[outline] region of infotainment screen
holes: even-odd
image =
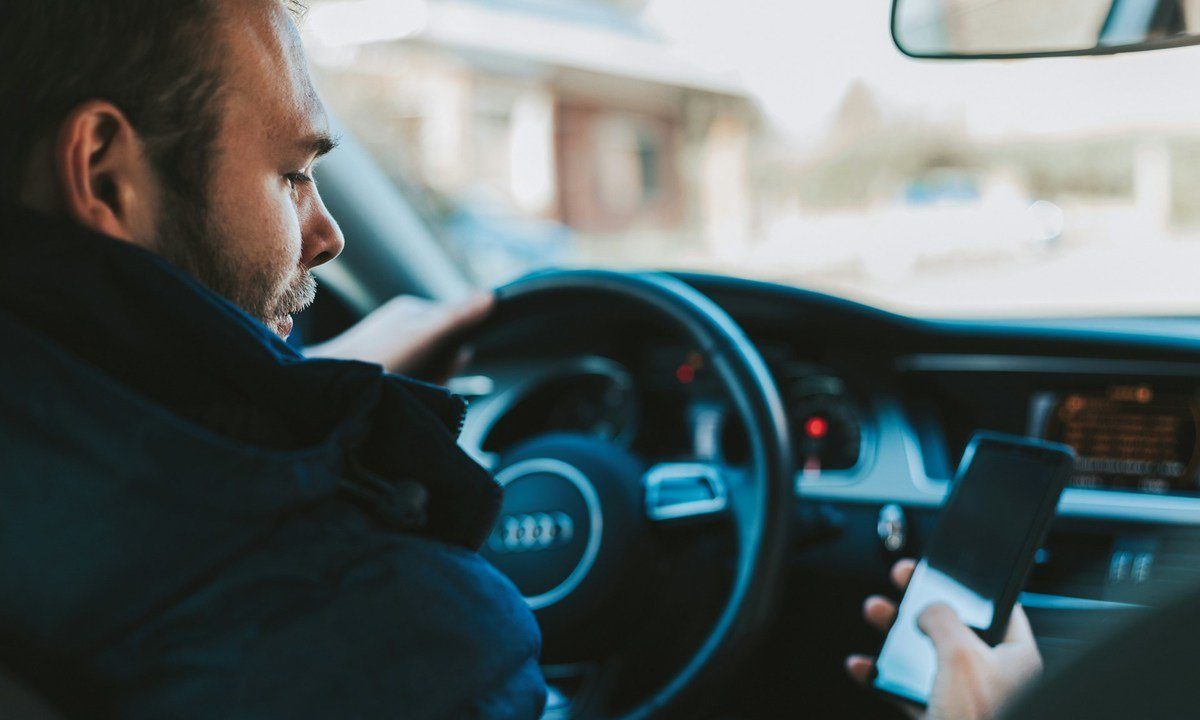
[[[1078,455],[1069,485],[1075,487],[1162,493],[1200,493],[1200,481],[1197,477],[1197,433],[1200,426],[1200,403],[1194,395],[1161,393],[1149,385],[1115,385],[1110,387],[1066,393],[1039,393],[1034,396],[1030,416],[1031,429],[1046,439],[1066,444],[1075,449]]]

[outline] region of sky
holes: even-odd
[[[889,27],[890,0],[650,0],[646,19],[697,61],[715,71],[736,74],[783,132],[804,139],[823,133],[846,90],[857,77],[863,79],[882,100],[887,112],[932,117],[963,117],[970,131],[982,137],[1100,133],[1132,128],[1200,128],[1200,47],[1096,58],[1060,58],[1017,61],[917,61],[901,55],[891,43]]]

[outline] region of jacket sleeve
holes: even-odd
[[[356,541],[353,560],[340,555],[336,535],[326,527],[317,537],[301,527],[294,537],[277,537],[273,545],[223,574],[221,579],[128,640],[120,656],[108,655],[107,664],[132,680],[116,714],[123,718],[186,717],[205,718],[403,718],[407,720],[537,720],[544,706],[547,691],[538,665],[541,638],[532,613],[511,583],[475,553],[415,536],[392,535],[368,552]]]

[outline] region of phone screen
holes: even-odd
[[[997,639],[1003,632],[1020,586],[1024,583],[1032,555],[1045,532],[1071,464],[1071,454],[1065,447],[1031,441],[979,436],[969,446],[951,493],[943,508],[925,557],[920,561],[900,605],[895,623],[878,657],[875,688],[920,703],[926,703],[932,690],[937,661],[932,643],[917,626],[917,619],[927,606],[940,602],[949,605],[967,625],[976,629],[987,639]]]

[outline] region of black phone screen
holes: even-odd
[[[938,601],[950,605],[966,624],[978,630],[985,639],[995,643],[1003,633],[1015,599],[1026,578],[1032,554],[1045,532],[1071,465],[1071,454],[1064,446],[981,434],[969,446],[953,488],[943,508],[925,557],[920,561],[899,608],[896,621],[883,646],[877,664],[876,688],[923,704],[929,696],[934,679],[936,658],[930,640],[917,628],[917,619],[925,608]]]

